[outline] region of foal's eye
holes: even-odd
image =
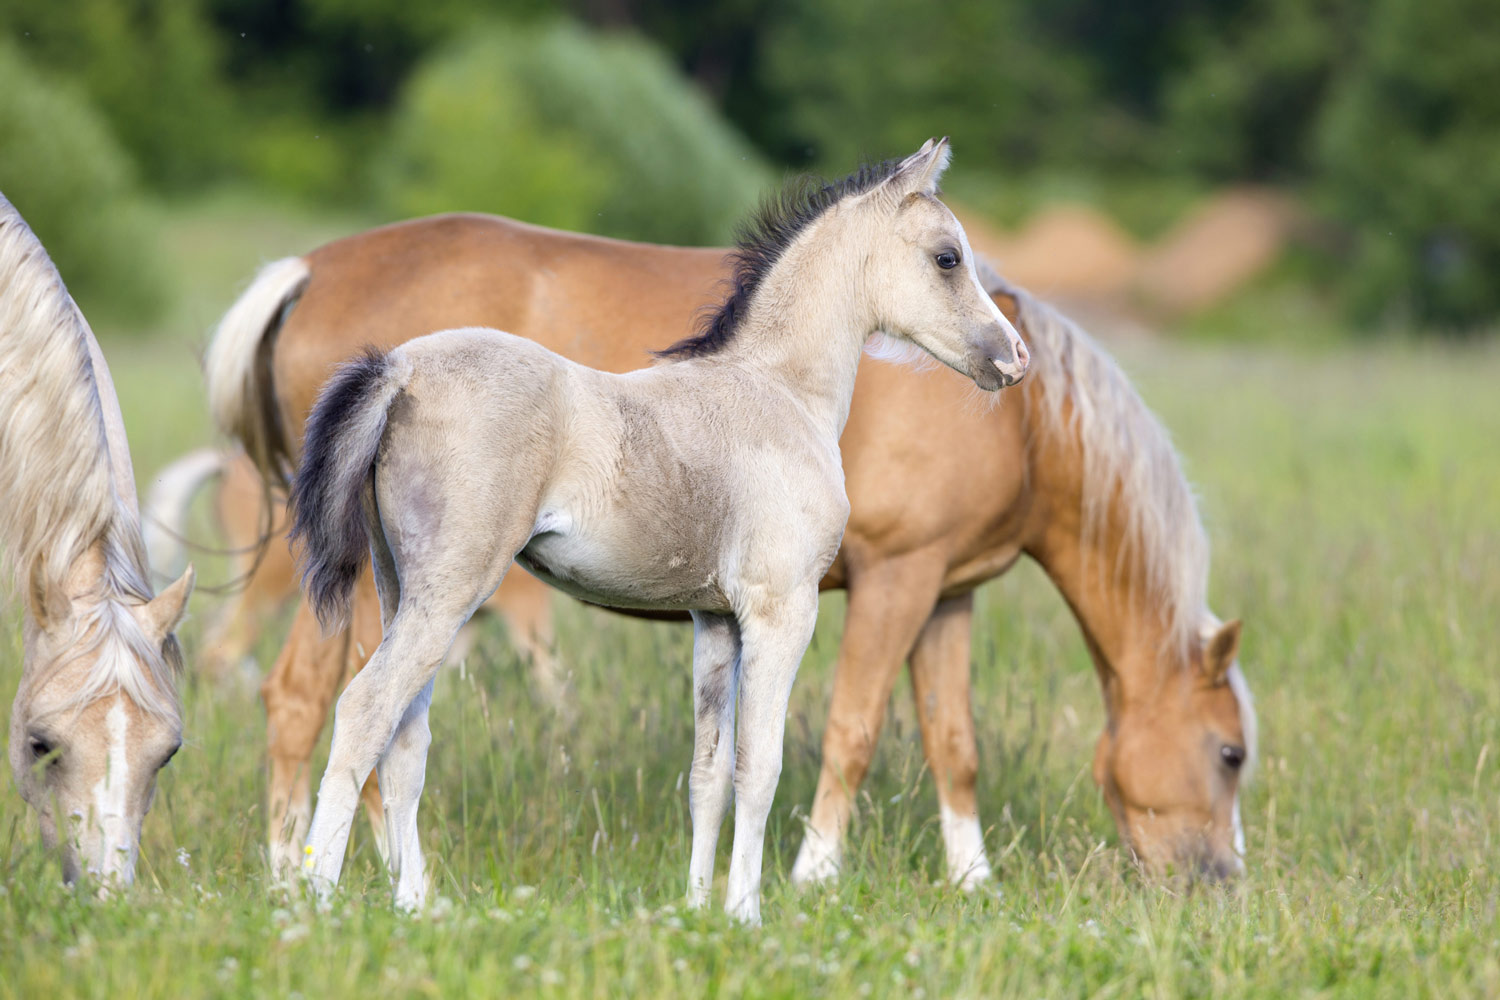
[[[1245,762],[1246,752],[1244,748],[1232,745],[1223,745],[1220,752],[1225,765],[1232,770],[1239,770]]]
[[[938,266],[946,270],[956,267],[959,263],[960,259],[957,253],[952,251],[944,251],[936,256],[936,262]]]
[[[53,751],[53,747],[43,739],[36,737],[31,737],[29,744],[29,748],[35,762],[39,762],[48,757]]]
[[[171,749],[158,766],[158,770],[166,767],[176,755],[181,748],[181,744],[179,743]]]

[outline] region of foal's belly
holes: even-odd
[[[524,568],[553,587],[589,603],[625,609],[729,612],[730,606],[718,576],[717,559],[678,544],[670,532],[639,534],[626,538],[602,537],[597,533],[574,530],[548,531],[536,535],[515,558]]]

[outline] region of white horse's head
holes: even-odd
[[[65,878],[71,882],[87,869],[109,882],[128,883],[133,877],[141,824],[154,794],[157,773],[182,740],[176,683],[179,652],[172,633],[192,590],[192,571],[153,599],[139,527],[134,483],[123,421],[102,352],[43,248],[14,207],[0,195],[0,536],[0,565],[25,599],[24,671],[11,714],[10,763],[21,796],[38,811],[45,843],[61,851]]]
[[[947,139],[928,141],[922,148],[899,163],[886,181],[850,203],[849,210],[867,213],[871,224],[861,230],[862,250],[867,256],[879,327],[889,335],[912,342],[948,366],[972,378],[979,388],[990,391],[1018,383],[1027,371],[1030,356],[1021,336],[982,287],[967,236],[953,213],[936,197],[938,182],[951,157]]]
[[[145,604],[132,604],[101,598],[87,579],[98,580],[88,558],[75,577],[79,587],[62,600],[34,601],[25,634],[25,670],[11,716],[10,763],[19,792],[38,813],[44,844],[60,853],[65,881],[72,882],[85,872],[107,884],[129,885],[133,880],[142,822],[153,801],[158,773],[181,745],[182,727],[173,690],[162,690],[162,680],[174,674],[181,658],[172,632],[184,610],[193,580],[191,567],[175,584]]]

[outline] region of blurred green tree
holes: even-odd
[[[73,295],[90,318],[127,321],[149,320],[158,313],[165,300],[164,277],[152,248],[151,230],[138,194],[130,159],[83,96],[34,67],[7,38],[0,40],[0,190],[20,211],[49,252]]]
[[[204,15],[200,0],[67,0],[7,0],[0,8],[0,35],[7,35],[35,64],[79,85],[101,112],[154,187],[166,190],[210,181],[232,163],[237,120],[231,93],[221,74],[218,36]]]
[[[729,236],[734,223],[764,190],[768,177],[757,155],[650,43],[633,36],[593,34],[564,21],[527,26],[498,26],[470,33],[417,69],[397,108],[390,147],[376,160],[377,187],[389,208],[403,215],[455,209],[495,211],[536,222],[630,238],[691,243],[721,241]]]
[[[1166,158],[1211,180],[1305,181],[1317,166],[1317,134],[1330,86],[1347,70],[1354,54],[1348,41],[1358,24],[1362,7],[1356,0],[1264,0],[1248,5],[1234,21],[1220,30],[1201,30],[1191,46],[1193,54],[1186,68],[1164,83],[1163,141],[1172,147]]]
[[[1493,319],[1500,311],[1500,32],[1500,5],[1488,0],[1377,0],[1370,14],[1356,65],[1336,86],[1326,110],[1321,146],[1319,187],[1332,211],[1352,229],[1353,237],[1350,295],[1357,315],[1366,320],[1395,318],[1458,328]]]

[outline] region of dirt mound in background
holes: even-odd
[[[1217,194],[1198,206],[1147,253],[1134,283],[1138,295],[1155,310],[1169,316],[1180,316],[1200,311],[1222,301],[1277,260],[1285,249],[1295,223],[1295,213],[1289,198],[1259,188],[1236,188]]]
[[[1017,234],[1006,235],[976,219],[974,213],[964,212],[960,215],[974,249],[993,263],[1004,276],[1039,295],[1072,298],[1115,297],[1127,292],[1140,265],[1141,250],[1134,240],[1108,216],[1086,205],[1057,204],[1038,211]]]
[[[1049,206],[1034,214],[1019,232],[1007,234],[975,212],[958,206],[956,211],[976,252],[985,257],[1008,279],[1041,296],[1072,304],[1128,312],[1134,307],[1158,319],[1174,320],[1216,305],[1241,288],[1280,257],[1293,233],[1297,216],[1293,203],[1282,195],[1261,188],[1231,188],[1205,200],[1155,244],[1141,245],[1105,214],[1088,206],[1066,203]]]

